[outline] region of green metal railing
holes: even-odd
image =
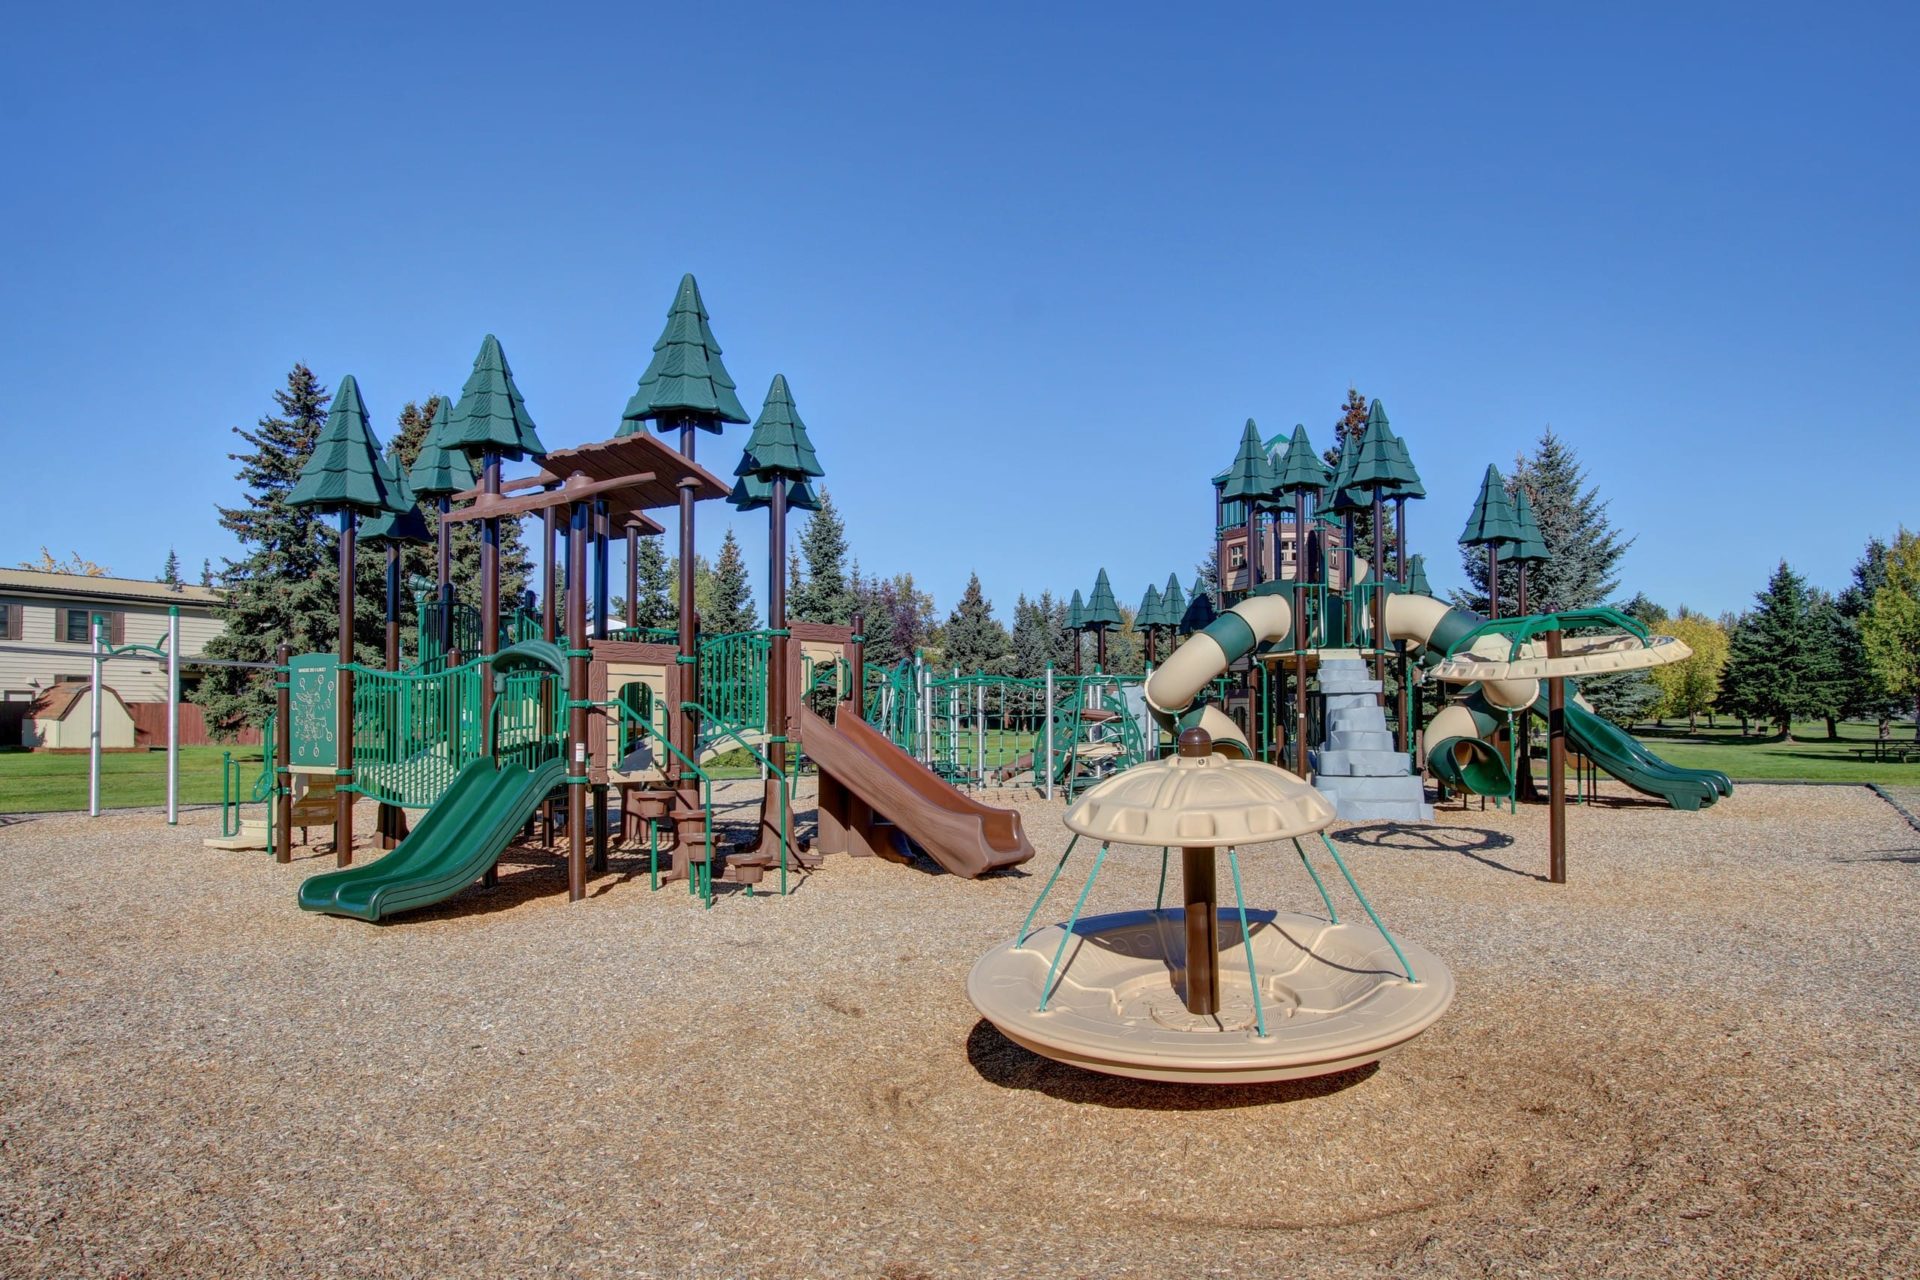
[[[718,635],[702,638],[699,647],[699,696],[695,701],[705,719],[733,729],[766,730],[768,667],[772,634],[766,630]]]
[[[220,832],[223,839],[238,836],[242,823],[241,807],[247,803],[266,803],[267,850],[273,850],[276,820],[274,800],[278,795],[276,750],[277,734],[277,714],[269,713],[262,731],[263,751],[260,771],[250,786],[246,784],[241,763],[229,752],[223,753]]]
[[[484,727],[480,722],[482,680],[492,677],[489,660],[477,657],[459,667],[442,671],[391,672],[354,665],[353,703],[354,790],[385,803],[411,808],[431,806],[463,768],[485,752]]]
[[[586,703],[588,707],[598,706],[663,748],[677,760],[685,773],[698,780],[708,859],[691,863],[689,867],[689,891],[702,898],[705,906],[710,910],[713,900],[712,877],[713,822],[712,777],[672,744],[664,728],[657,728],[646,719],[639,716],[623,701],[615,700],[601,703]],[[654,891],[659,888],[658,844],[660,819],[648,818],[650,886]]]

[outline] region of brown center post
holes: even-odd
[[[336,866],[345,867],[351,865],[353,838],[353,725],[354,595],[356,568],[356,515],[352,507],[343,507],[340,514],[338,620],[338,666],[336,672],[336,711],[335,828]]]
[[[1549,742],[1549,881],[1556,884],[1566,883],[1566,793],[1565,782],[1566,746],[1565,678],[1554,674],[1548,680]],[[1545,636],[1546,653],[1550,661],[1562,655],[1562,633],[1556,628]]]
[[[1219,941],[1215,851],[1211,848],[1182,847],[1183,905],[1186,985],[1185,1004],[1190,1013],[1209,1016],[1219,1012]],[[1211,737],[1203,730],[1191,727],[1180,735],[1178,750],[1182,758],[1205,758],[1211,751]]]

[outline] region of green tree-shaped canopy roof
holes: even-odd
[[[1549,559],[1549,552],[1541,533],[1525,485],[1517,485],[1513,498],[1515,525],[1519,536],[1516,545],[1507,551],[1508,557],[1525,562],[1540,562]]]
[[[1404,440],[1397,436],[1393,436],[1391,443],[1402,478],[1390,489],[1390,495],[1397,498],[1423,499],[1428,495],[1412,462]]]
[[[350,510],[367,517],[397,508],[397,497],[389,492],[389,474],[382,460],[354,376],[343,376],[332,400],[327,419],[293,489],[287,494],[287,505],[330,511]]]
[[[1083,624],[1088,627],[1121,625],[1122,619],[1106,570],[1102,568],[1098,573],[1091,597],[1087,600],[1082,617]]]
[[[743,511],[760,509],[772,505],[773,478],[747,473],[738,477],[727,499],[730,504]],[[819,507],[818,496],[805,478],[790,478],[787,485],[786,505],[789,510],[817,511]]]
[[[1370,492],[1376,489],[1393,496],[1424,497],[1425,493],[1403,442],[1392,433],[1383,402],[1376,398],[1372,403],[1367,424],[1359,440],[1348,483],[1352,487]]]
[[[547,452],[534,427],[497,337],[487,334],[447,424],[443,444],[477,454],[489,451],[509,460],[525,457],[542,457]]]
[[[431,410],[431,426],[407,478],[412,492],[419,497],[436,497],[464,491],[475,486],[476,480],[469,457],[464,450],[448,445],[446,438],[455,407],[449,398],[441,395],[433,400]]]
[[[1407,587],[1410,592],[1417,594],[1431,596],[1432,590],[1427,578],[1424,566],[1424,554],[1414,554],[1409,557],[1408,580]]]
[[[727,372],[694,276],[689,272],[681,281],[661,336],[653,348],[653,356],[623,414],[619,435],[627,435],[644,429],[645,420],[656,420],[664,429],[670,421],[692,419],[703,429],[718,432],[723,423],[748,423],[748,417],[737,396],[736,385]]]
[[[794,477],[821,477],[825,474],[818,462],[805,425],[798,414],[784,376],[776,373],[735,473],[738,477],[751,474],[767,478],[776,473]]]
[[[1359,439],[1350,437],[1342,446],[1339,461],[1329,485],[1323,504],[1324,509],[1336,512],[1365,509],[1371,505],[1371,493],[1360,488],[1352,479],[1354,466],[1359,452]]]
[[[1170,574],[1166,585],[1161,592],[1161,625],[1180,627],[1187,608],[1187,601],[1176,574]]]
[[[1482,487],[1466,525],[1458,540],[1461,545],[1514,544],[1520,540],[1514,508],[1497,466],[1490,464],[1485,474]]]
[[[1212,623],[1216,617],[1211,597],[1204,589],[1200,579],[1196,578],[1178,628],[1183,633],[1190,633],[1201,630]]]
[[[1331,480],[1331,472],[1317,452],[1312,447],[1305,426],[1296,424],[1286,449],[1275,469],[1275,492],[1294,493],[1304,490],[1317,495]]]
[[[1142,628],[1162,625],[1160,617],[1160,593],[1156,585],[1148,584],[1135,615],[1135,625]]]
[[[395,499],[398,509],[383,512],[367,521],[361,528],[360,535],[363,540],[375,542],[410,543],[426,543],[434,540],[419,509],[408,479],[397,458],[382,456],[379,460],[389,492]]]
[[[1078,631],[1084,629],[1084,607],[1081,593],[1077,588],[1072,595],[1067,612],[1066,629],[1073,631]]]
[[[1257,501],[1270,497],[1274,490],[1274,477],[1267,452],[1254,421],[1250,418],[1246,423],[1237,453],[1226,474],[1222,496],[1227,499],[1245,499]]]

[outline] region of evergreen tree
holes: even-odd
[[[1006,629],[993,615],[991,603],[985,598],[978,575],[974,573],[946,623],[943,639],[943,663],[949,667],[956,667],[964,674],[982,674],[997,673],[1003,669],[1010,642]]]
[[[1334,442],[1322,456],[1328,467],[1337,472],[1343,452],[1351,445],[1357,445],[1367,426],[1371,410],[1370,401],[1351,384],[1334,427]],[[1369,508],[1354,511],[1355,551],[1371,559],[1372,533],[1372,512]],[[1383,511],[1390,539],[1393,531],[1391,506]]]
[[[1118,607],[1122,619],[1119,626],[1108,628],[1106,671],[1111,674],[1128,675],[1142,675],[1145,671],[1145,650],[1143,633],[1136,625],[1136,613],[1131,607],[1124,604]]]
[[[1526,488],[1549,558],[1528,568],[1529,609],[1537,614],[1594,607],[1609,599],[1618,587],[1617,564],[1633,543],[1612,525],[1597,487],[1588,485],[1576,455],[1549,426],[1531,456],[1519,456],[1507,484],[1510,492]],[[1461,547],[1462,564],[1470,589],[1454,594],[1453,603],[1483,613],[1487,612],[1487,558],[1483,547]],[[1503,560],[1501,565],[1500,598],[1508,609],[1518,598],[1518,566]]]
[[[1620,606],[1620,611],[1651,630],[1663,627],[1669,620],[1669,614],[1665,608],[1649,598],[1644,592],[1638,592],[1629,600]]]
[[[158,575],[157,580],[177,592],[183,585],[180,573],[180,561],[176,549],[170,547],[162,572]]]
[[[712,599],[709,613],[703,614],[703,630],[710,634],[730,634],[755,630],[759,626],[747,567],[732,529],[729,527],[712,570]]]
[[[1849,632],[1838,641],[1845,652],[1842,660],[1847,670],[1846,714],[1865,716],[1884,723],[1899,710],[1901,701],[1890,694],[1877,666],[1868,654],[1862,629],[1876,593],[1886,580],[1887,544],[1879,537],[1869,539],[1860,559],[1853,567],[1849,584],[1838,595],[1835,605]]]
[[[215,579],[211,564],[210,557],[203,557],[203,563],[200,578],[200,586],[205,587],[211,587],[215,585]]]
[[[1920,741],[1920,537],[1902,528],[1881,559],[1881,580],[1873,593],[1872,604],[1859,625],[1864,651],[1890,696],[1906,699],[1915,712],[1915,737]]]
[[[634,613],[636,624],[643,627],[672,627],[678,624],[674,600],[676,587],[673,567],[664,550],[662,535],[640,537],[636,559],[637,601]]]
[[[1804,580],[1783,560],[1756,599],[1756,607],[1744,616],[1730,639],[1728,664],[1722,682],[1722,702],[1730,711],[1774,725],[1781,739],[1791,741],[1791,720],[1818,712],[1818,692],[1815,686],[1815,651],[1822,641],[1816,632]]]
[[[826,488],[818,489],[818,509],[811,514],[800,540],[800,549],[806,565],[805,586],[794,591],[789,602],[789,613],[793,619],[847,626],[859,602],[847,570],[848,543],[844,524]]]
[[[297,363],[274,395],[276,411],[261,418],[254,429],[232,428],[250,450],[228,456],[240,465],[236,476],[244,490],[242,505],[217,508],[219,523],[240,543],[241,559],[226,561],[222,575],[226,594],[214,611],[225,627],[205,645],[205,655],[219,660],[272,661],[278,644],[287,643],[296,654],[334,649],[337,574],[333,540],[319,516],[285,503],[324,423],[331,395],[307,366]],[[222,737],[263,721],[274,706],[271,673],[232,667],[210,667],[191,695],[205,711],[209,725]]]
[[[1216,599],[1219,591],[1218,558],[1219,550],[1217,540],[1209,549],[1207,556],[1195,566],[1196,589]]]
[[[482,530],[478,521],[456,521],[450,536],[450,576],[457,600],[480,608]],[[532,585],[532,560],[520,517],[500,521],[500,574],[503,616],[511,611]],[[402,410],[387,455],[408,469],[413,466],[434,422],[434,398],[430,396],[421,401],[409,401]],[[403,583],[416,577],[437,581],[438,503],[423,502],[423,517],[436,542],[407,546],[402,549]],[[564,567],[564,528],[555,553]],[[529,518],[532,529],[544,532],[539,516]],[[564,609],[557,596],[555,609]],[[564,572],[556,578],[557,589]]]

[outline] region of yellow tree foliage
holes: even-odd
[[[35,572],[67,574],[94,577],[104,577],[111,576],[108,569],[75,553],[64,560],[57,560],[46,546],[41,546],[38,560],[18,562],[17,568]]]
[[[1902,528],[1885,555],[1885,582],[1875,591],[1870,608],[1860,622],[1861,637],[1867,654],[1889,693],[1913,699],[1920,709],[1920,536]],[[1920,740],[1920,722],[1916,723],[1916,738]]]
[[[1723,628],[1713,619],[1683,611],[1680,616],[1661,626],[1660,630],[1686,643],[1693,652],[1687,660],[1650,669],[1650,674],[1662,692],[1659,716],[1687,716],[1691,728],[1700,713],[1712,710],[1719,691],[1721,675],[1728,660],[1729,639]]]

